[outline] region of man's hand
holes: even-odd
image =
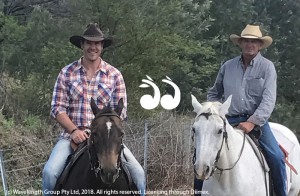
[[[242,130],[246,133],[248,133],[252,131],[254,128],[255,126],[256,125],[251,122],[249,122],[245,121],[247,122],[242,122],[236,127]]]
[[[71,137],[71,139],[75,142],[73,143],[79,144],[83,142],[88,138],[89,138],[89,135],[84,131],[78,129],[72,133],[70,137]]]

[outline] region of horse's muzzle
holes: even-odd
[[[196,169],[196,167],[194,167],[194,171],[196,178],[201,180],[205,180],[209,179],[210,175],[211,177],[212,171],[212,167],[211,167],[207,165],[205,165],[202,170],[201,169],[199,173]]]
[[[107,184],[113,184],[119,176],[119,173],[120,169],[118,168],[113,170],[105,169],[101,169],[100,172],[100,176],[102,181]]]

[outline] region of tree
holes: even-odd
[[[294,107],[286,107],[293,110],[292,114],[296,119],[299,118],[299,90],[299,69],[296,68],[299,63],[299,49],[298,45],[299,39],[299,30],[297,27],[299,24],[299,12],[300,2],[291,0],[285,1],[276,0],[272,1],[268,0],[258,1],[259,0],[235,1],[228,0],[230,1],[213,1],[209,15],[214,21],[206,35],[206,39],[212,39],[217,38],[214,47],[217,53],[218,61],[222,62],[238,54],[237,48],[230,43],[228,39],[230,34],[241,32],[246,24],[259,24],[264,32],[264,34],[271,35],[274,40],[273,44],[269,48],[262,51],[266,57],[273,61],[276,67],[278,75],[278,95],[277,104],[273,117],[279,122],[283,123],[292,128],[298,127],[296,122],[291,123],[288,119],[288,114],[285,119],[279,113],[286,113],[284,105]]]
[[[172,78],[174,82],[180,86],[183,95],[182,100],[183,106],[178,109],[182,109],[187,107],[185,99],[190,99],[189,95],[192,86],[201,86],[201,76],[203,75],[207,78],[208,71],[203,72],[203,67],[209,67],[214,57],[214,52],[210,46],[210,43],[201,39],[203,32],[205,32],[211,21],[204,16],[210,5],[209,1],[201,1],[197,2],[187,0],[185,1],[152,1],[130,0],[125,2],[109,1],[102,1],[100,5],[98,1],[88,1],[82,9],[73,9],[79,12],[73,15],[81,16],[88,12],[93,13],[88,21],[99,21],[102,28],[114,36],[115,40],[115,45],[105,54],[108,61],[123,71],[129,94],[129,101],[131,106],[136,109],[140,108],[138,99],[141,95],[142,90],[137,87],[146,74],[152,77],[156,81],[161,81],[166,75]],[[162,92],[168,91],[168,87],[162,86],[161,82],[158,84]],[[198,79],[194,79],[195,75]]]
[[[23,22],[25,23],[35,7],[43,7],[45,8],[52,13],[56,15],[65,15],[69,12],[68,11],[65,0],[0,0],[1,9],[4,15],[14,16],[18,18],[18,20]]]

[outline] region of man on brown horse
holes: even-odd
[[[85,130],[89,128],[94,115],[90,106],[90,102],[92,98],[96,101],[97,106],[101,109],[108,104],[114,109],[116,108],[120,99],[123,98],[124,106],[121,116],[124,120],[126,117],[127,100],[125,84],[121,72],[103,60],[100,56],[102,50],[112,44],[112,40],[104,37],[103,33],[99,28],[97,24],[89,24],[84,32],[82,36],[71,36],[70,43],[83,50],[83,56],[78,60],[64,67],[59,74],[54,88],[53,97],[51,105],[51,114],[63,128],[64,130],[52,151],[50,157],[45,166],[43,172],[43,190],[53,191],[57,179],[60,175],[65,165],[67,158],[73,151],[70,145],[71,140],[78,145],[90,137]],[[129,166],[130,173],[138,189],[143,193],[145,189],[145,175],[143,170],[138,162],[126,147],[124,151],[128,162],[125,164]]]

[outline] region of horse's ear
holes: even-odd
[[[225,116],[228,112],[228,110],[231,104],[232,96],[231,94],[224,103],[220,106],[219,113],[221,116]]]
[[[90,105],[94,115],[96,116],[96,115],[100,110],[96,104],[94,99],[92,97],[91,100]]]
[[[120,117],[121,114],[124,106],[123,99],[124,98],[121,98],[118,102],[118,104],[116,110],[115,110]]]
[[[202,107],[202,106],[197,100],[195,96],[191,95],[192,99],[192,105],[194,110],[192,110],[196,113],[198,113]]]

